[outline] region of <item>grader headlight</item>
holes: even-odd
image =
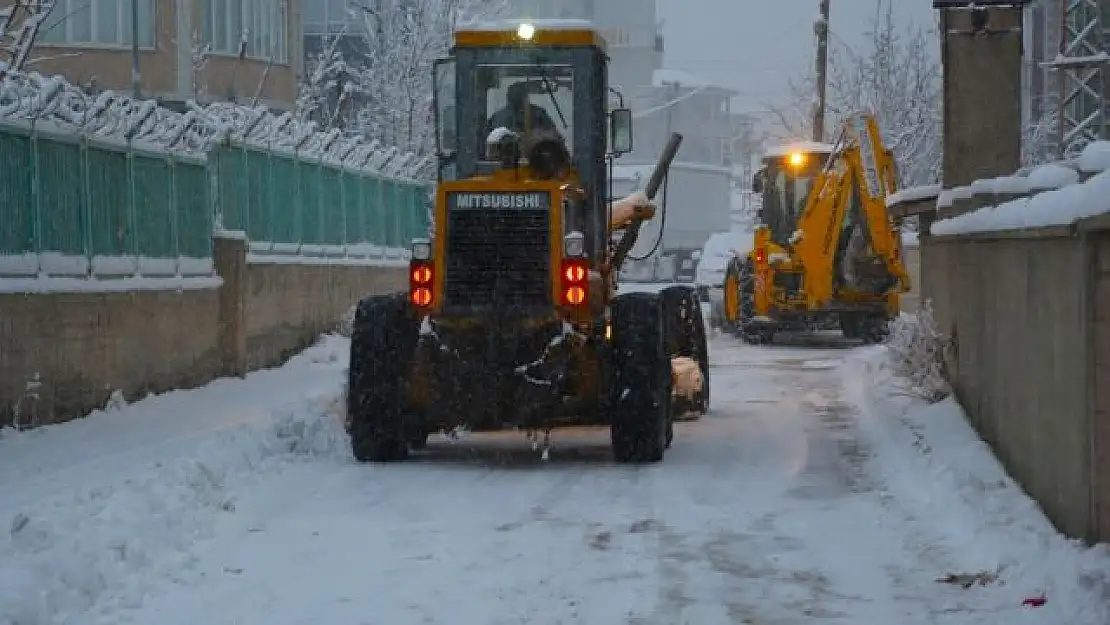
[[[522,23],[518,26],[517,35],[522,41],[531,41],[535,34],[535,27],[529,23]]]

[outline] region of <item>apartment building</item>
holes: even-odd
[[[56,0],[54,8],[42,25],[25,70],[60,76],[93,92],[112,90],[131,92],[132,84],[133,41],[137,39],[141,96],[156,98],[170,108],[181,109],[188,100],[252,102],[257,93],[259,102],[281,112],[293,108],[303,63],[299,9],[302,0]],[[132,21],[132,2],[138,2],[138,23]],[[12,5],[12,0],[0,0],[0,7]]]
[[[672,131],[682,133],[684,138],[678,160],[727,167],[734,156],[731,150],[736,121],[731,109],[731,100],[738,94],[733,90],[720,86],[689,72],[666,69],[654,71],[651,86],[636,89],[632,94],[633,109],[636,116],[635,137],[636,149],[628,160],[650,162],[657,158]]]

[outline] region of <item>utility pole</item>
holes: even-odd
[[[136,100],[140,98],[140,71],[139,48],[139,4],[140,0],[131,0],[131,15],[132,23],[131,33],[132,43],[131,47],[132,59],[132,78],[133,96]]]
[[[824,142],[825,132],[826,87],[827,77],[828,53],[828,41],[830,10],[830,0],[819,0],[820,18],[814,23],[814,29],[817,39],[816,69],[817,97],[814,108],[813,133],[813,141],[818,142]]]

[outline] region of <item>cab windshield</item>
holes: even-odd
[[[494,131],[504,128],[520,134],[525,144],[540,133],[562,137],[569,152],[574,153],[573,139],[574,95],[573,71],[570,65],[535,64],[481,65],[478,72],[479,82],[478,97],[483,99],[486,119],[477,154],[486,155],[486,142]]]
[[[777,205],[784,207],[785,219],[792,224],[796,224],[798,219],[804,211],[811,187],[815,177],[806,173],[800,174],[779,170],[774,183],[774,191],[777,196]]]

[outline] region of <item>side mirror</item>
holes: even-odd
[[[756,194],[761,194],[763,191],[763,185],[762,172],[759,172],[753,175],[752,184],[751,183],[752,192]]]
[[[610,114],[610,139],[611,151],[616,154],[626,154],[632,152],[633,148],[633,125],[632,110],[625,108],[614,109]]]

